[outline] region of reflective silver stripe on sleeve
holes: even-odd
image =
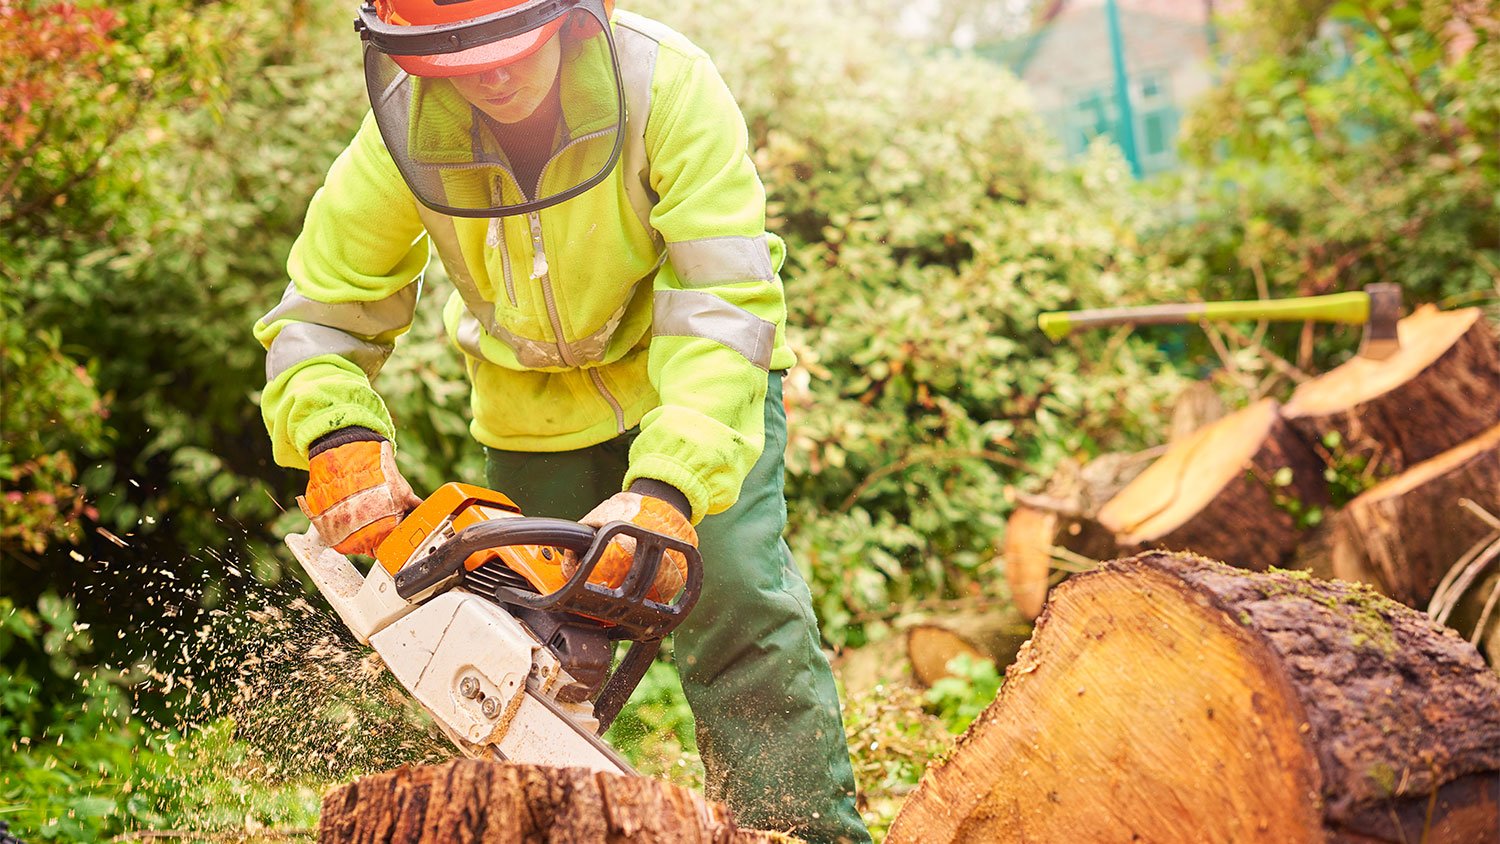
[[[775,325],[714,295],[702,292],[667,290],[654,293],[653,336],[682,336],[703,338],[717,342],[739,353],[756,366],[764,370],[769,370],[775,335]]]
[[[264,316],[262,321],[269,326],[279,320],[313,323],[367,337],[372,337],[406,328],[411,324],[420,293],[422,281],[419,277],[400,290],[380,300],[333,303],[320,302],[301,295],[294,284],[289,284],[279,304]]]
[[[267,353],[266,372],[268,383],[295,365],[315,357],[332,354],[346,358],[361,368],[369,378],[373,378],[393,350],[395,344],[379,344],[366,341],[338,329],[316,324],[299,322],[290,324],[281,330],[272,342]]]
[[[659,198],[650,186],[650,168],[645,146],[645,133],[651,107],[651,90],[658,50],[658,40],[622,22],[615,27],[617,50],[626,102],[626,132],[619,166],[623,174],[627,197],[641,224],[660,242],[660,235],[651,228],[650,215]]]
[[[667,249],[674,268],[684,286],[699,287],[739,281],[772,281],[775,277],[766,237],[761,235],[756,237],[728,236],[705,238],[668,244]]]

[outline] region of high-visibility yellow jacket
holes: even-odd
[[[795,360],[785,341],[785,299],[779,275],[785,244],[765,230],[764,191],[747,152],[747,130],[736,103],[706,54],[660,23],[619,11],[612,21],[628,106],[620,162],[603,182],[571,200],[525,216],[473,220],[440,215],[414,200],[369,116],[312,201],[288,263],[291,282],[279,304],[255,324],[255,335],[268,350],[262,409],[279,464],[305,468],[308,445],[322,435],[356,424],[395,439],[391,417],[370,382],[411,322],[432,246],[457,287],[443,311],[449,339],[463,353],[472,388],[472,435],[487,446],[512,451],[565,451],[598,444],[639,424],[624,485],[644,477],[669,483],[687,495],[694,521],[732,506],[762,447],[767,371],[788,368]]]

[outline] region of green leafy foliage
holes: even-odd
[[[878,685],[845,696],[845,726],[854,771],[860,787],[858,796],[861,815],[877,841],[883,837],[901,804],[916,786],[929,763],[947,749],[953,739],[943,722],[929,712],[921,691],[909,685]]]
[[[1372,447],[1351,447],[1337,431],[1330,431],[1324,435],[1317,449],[1326,467],[1323,474],[1332,504],[1336,507],[1341,507],[1391,475],[1390,467],[1381,461]]]
[[[999,578],[992,551],[1008,511],[1004,490],[1063,459],[1140,445],[1163,423],[1166,406],[1183,381],[1157,347],[1134,338],[1085,335],[1055,347],[1034,328],[1040,310],[1166,298],[1180,294],[1187,274],[1138,245],[1134,232],[1154,214],[1133,196],[1124,163],[1103,146],[1081,170],[1067,170],[1039,130],[1016,79],[986,61],[916,53],[892,32],[830,4],[728,2],[661,9],[714,56],[745,112],[769,199],[770,228],[789,240],[789,259],[783,271],[791,314],[789,335],[802,360],[788,381],[790,540],[814,588],[824,635],[835,646],[865,641],[862,619],[919,596],[972,594],[992,588]],[[807,49],[807,31],[840,31],[840,50]],[[760,22],[751,38],[743,30],[747,18]]]
[[[79,621],[72,601],[48,593],[31,609],[19,608],[8,598],[0,598],[0,656],[9,670],[0,674],[0,731],[9,745],[0,757],[0,814],[25,841],[97,842],[133,829],[185,828],[203,832],[271,827],[306,828],[315,825],[317,800],[324,784],[316,781],[269,781],[262,771],[248,764],[248,748],[232,739],[233,722],[206,725],[187,740],[172,732],[157,732],[132,713],[131,700],[120,673],[91,666],[94,647],[90,625]]]
[[[1254,295],[1257,287],[1273,295],[1315,294],[1359,287],[1374,281],[1399,281],[1409,301],[1442,301],[1448,305],[1494,303],[1500,274],[1500,150],[1492,141],[1500,135],[1500,33],[1483,6],[1442,0],[1356,0],[1283,9],[1276,0],[1256,0],[1240,11],[1241,30],[1225,43],[1259,48],[1230,51],[1223,81],[1187,123],[1184,147],[1203,169],[1180,194],[1192,216],[1164,233],[1159,245],[1175,257],[1201,261],[1206,269],[1203,296]],[[1271,334],[1287,357],[1293,352],[1294,331]],[[1347,350],[1354,332],[1343,332],[1344,342],[1324,345],[1325,351]]]
[[[28,328],[22,320],[18,304],[8,296],[0,302],[0,436],[0,479],[6,488],[0,499],[0,549],[15,555],[40,555],[59,543],[76,544],[82,538],[82,519],[98,517],[78,486],[75,454],[99,453],[107,446],[106,399],[100,395],[90,370],[67,355],[56,330]]]
[[[951,734],[960,734],[995,700],[1002,682],[998,666],[991,660],[961,653],[946,665],[949,674],[935,682],[924,696],[929,708],[943,723]]]

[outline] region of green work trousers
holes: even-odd
[[[727,511],[706,517],[697,528],[705,572],[700,602],[674,634],[674,653],[686,696],[695,716],[697,740],[704,764],[708,796],[729,804],[742,826],[790,832],[810,842],[870,842],[856,809],[854,781],[832,672],[820,646],[809,591],[782,537],[786,522],[784,483],[785,416],[779,372],[772,372],[765,407],[765,448],[743,485],[738,502]],[[489,486],[513,498],[527,515],[577,519],[621,488],[634,431],[588,449],[554,453],[521,453],[486,449]]]

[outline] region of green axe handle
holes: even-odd
[[[1368,293],[1359,291],[1318,296],[1270,300],[1233,301],[1145,306],[1041,313],[1038,318],[1039,327],[1052,341],[1060,341],[1075,328],[1128,324],[1184,324],[1202,320],[1309,321],[1365,324],[1370,318],[1370,297]]]

